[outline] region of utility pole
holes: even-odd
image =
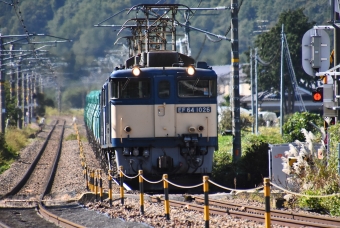
[[[251,47],[250,54],[250,69],[251,85],[251,105],[252,117],[254,118],[255,113],[254,106],[254,86],[253,69],[253,51]],[[254,135],[255,131],[255,128],[254,121],[252,121],[252,132]]]
[[[28,88],[27,98],[28,108],[27,106],[28,112],[28,117],[27,115],[28,120],[27,123],[31,123],[32,119],[32,94],[33,96],[32,89],[32,81],[33,83],[32,79],[33,75],[32,73],[30,74],[28,74],[28,83],[27,90]]]
[[[255,134],[258,135],[258,115],[259,117],[258,108],[258,77],[258,69],[257,71],[258,65],[258,48],[255,48],[255,99],[256,97],[255,106]]]
[[[1,65],[2,67],[2,57],[1,52],[2,54],[3,45],[1,35],[1,31],[0,34],[0,109],[1,113],[0,118],[0,129],[1,133],[5,133],[5,116],[6,112],[5,95],[4,85],[5,79],[5,75],[6,74],[2,73]]]
[[[24,125],[26,127],[28,123],[27,116],[27,99],[26,101],[27,93],[27,76],[28,78],[27,74],[23,73],[25,74],[21,74],[22,78],[22,111],[23,115]]]
[[[282,23],[281,41],[281,72],[280,89],[280,93],[281,97],[280,102],[280,134],[283,135],[283,131],[284,115],[283,107],[285,95],[284,87],[284,83],[283,76],[284,76],[283,71],[283,67],[284,43],[284,26]]]
[[[31,99],[32,101],[31,106],[32,104],[31,109],[32,111],[31,118],[34,117],[34,119],[37,115],[36,114],[36,98],[37,92],[36,88],[37,78],[37,74],[38,73],[34,72],[32,78],[32,94]]]
[[[233,86],[232,93],[232,114],[233,118],[232,123],[233,145],[233,162],[238,161],[241,157],[241,138],[240,115],[240,106],[239,83],[239,53],[238,30],[238,11],[239,9],[238,0],[231,0],[231,32],[232,30],[231,37],[231,66]]]
[[[332,24],[334,28],[334,66],[336,66],[340,64],[340,30],[339,25],[340,27],[340,9],[339,2],[336,0],[332,0],[332,14],[331,18]],[[336,76],[334,77],[338,80],[334,80],[335,85],[335,89],[333,89],[337,92],[336,96],[340,95],[340,84],[339,86],[338,76]],[[340,110],[338,110],[337,113],[337,122],[339,122],[340,120]],[[338,4],[337,8],[339,11],[339,12],[336,12],[335,10],[336,8],[335,4]],[[340,106],[340,99],[338,99],[338,106]],[[338,72],[339,72],[339,68],[335,70]]]
[[[10,66],[10,90],[11,88],[10,94],[11,100],[14,96],[15,98],[15,77],[14,72],[13,70],[15,65],[15,61],[13,61],[13,57],[12,50],[14,49],[14,45],[13,44],[9,46],[11,63]]]
[[[22,81],[23,75],[21,71],[21,61],[22,57],[20,56],[18,60],[16,70],[17,68],[17,71],[16,78],[17,76],[16,85],[17,106],[20,111],[18,111],[17,122],[17,128],[22,129],[23,125],[23,119],[22,121],[23,116],[22,109],[21,110],[22,102]],[[20,54],[21,56],[21,53]]]

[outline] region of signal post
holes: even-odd
[[[308,75],[320,77],[323,81],[323,86],[315,89],[312,93],[312,98],[313,102],[318,102],[322,103],[323,107],[324,127],[326,132],[328,125],[335,124],[336,117],[340,121],[340,86],[338,82],[340,63],[340,12],[335,12],[340,9],[339,0],[331,0],[331,26],[314,26],[313,29],[308,30],[303,37],[302,44],[302,62],[303,68]],[[331,55],[329,36],[324,30],[334,30],[334,49]],[[328,84],[327,76],[332,76],[333,80],[333,84]],[[334,67],[329,70],[330,63],[334,63]]]

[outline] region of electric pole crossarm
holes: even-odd
[[[340,72],[335,71],[339,68],[340,68],[340,64],[326,71],[322,72],[318,72],[314,75],[318,76],[322,76],[327,75],[332,76],[336,76],[340,75]]]
[[[25,37],[26,38],[22,38],[20,39],[14,40],[7,42],[3,43],[3,46],[10,44],[14,44],[22,40],[25,40],[27,38]],[[3,36],[0,37],[3,38]]]
[[[189,11],[196,10],[194,11],[201,10],[213,10],[211,11],[224,10],[231,9],[231,7],[225,6],[217,6],[219,7],[207,8],[188,8],[190,7],[177,8],[177,10],[182,10],[186,11],[191,10]],[[134,8],[133,10],[132,8],[130,9],[126,8],[109,17],[95,25],[93,26],[96,27],[119,27],[116,25],[103,25],[101,24],[120,14],[124,12],[124,11],[139,10],[139,9]],[[156,8],[159,10],[160,10],[160,8]]]
[[[65,42],[72,42],[72,40],[65,38],[55,36],[46,34],[26,34],[24,35],[2,35],[1,38],[15,38],[20,37],[18,38],[22,37],[21,39],[13,40],[9,42],[5,43],[3,43],[3,45],[12,44],[12,43],[16,43],[21,40],[28,39],[30,37],[38,36],[41,37],[50,37],[59,39]]]
[[[207,8],[189,8],[192,10],[224,10],[231,9],[231,7],[225,6],[217,6],[219,7]],[[188,10],[185,8],[178,8],[178,10]]]
[[[48,50],[41,50],[35,49],[33,50],[3,50],[2,52],[7,53],[23,52],[32,52],[36,51],[43,52],[48,52]],[[10,54],[0,54],[3,55],[8,55]],[[0,52],[1,53],[1,50]]]
[[[217,35],[207,31],[191,26],[186,25],[177,21],[178,24],[182,26],[186,26],[189,27],[189,28],[203,33],[206,34],[222,39],[230,41],[232,40],[230,39],[225,36],[221,35]]]
[[[54,44],[59,43],[71,42],[70,40],[66,41],[67,40],[63,41],[58,41],[54,40],[56,41],[48,41],[34,42],[30,42],[30,41],[23,43],[16,43],[19,44],[23,45],[30,44],[38,44],[51,43],[56,43]]]
[[[2,61],[11,60],[16,59],[22,57],[29,56],[32,54],[30,53],[26,53],[28,54],[23,54],[16,56],[11,57],[2,59]]]

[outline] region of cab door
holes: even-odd
[[[175,137],[175,109],[174,104],[175,90],[175,86],[173,80],[170,80],[174,77],[164,75],[155,76],[154,84],[155,90],[155,103],[154,107],[155,125],[155,137]]]

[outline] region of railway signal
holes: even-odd
[[[317,88],[313,91],[312,92],[312,98],[313,102],[323,102],[323,87],[319,87]]]

